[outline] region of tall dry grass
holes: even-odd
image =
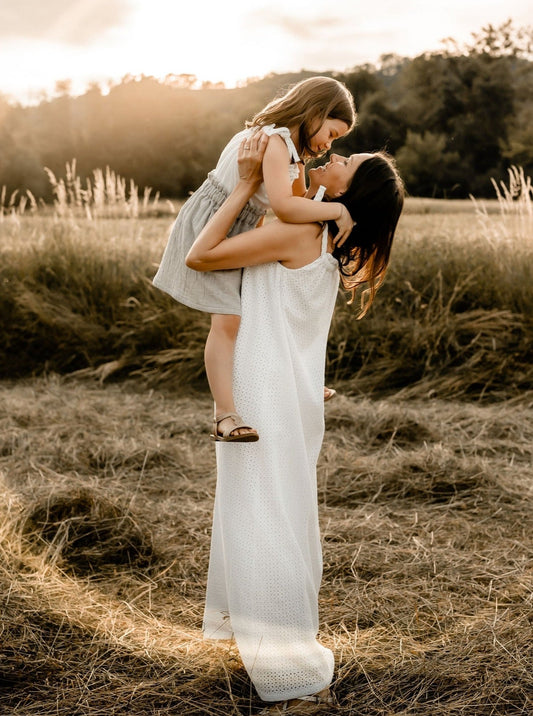
[[[257,713],[261,705],[250,686],[234,643],[203,643],[201,629],[215,481],[214,453],[206,435],[210,404],[206,394],[142,388],[137,381],[105,386],[55,377],[0,385],[0,600],[0,713],[19,716],[210,715]],[[375,400],[340,397],[326,407],[326,437],[319,465],[319,500],[324,552],[324,578],[320,598],[320,639],[336,653],[335,692],[340,702],[339,716],[381,716],[397,714],[428,716],[528,714],[533,711],[533,558],[532,523],[533,402],[524,400],[485,405],[438,401]]]
[[[508,184],[491,179],[497,198],[500,216],[502,220],[497,226],[497,230],[486,221],[488,214],[486,206],[477,202],[474,197],[470,197],[476,207],[477,214],[485,227],[487,240],[497,244],[503,240],[531,242],[532,238],[533,204],[533,187],[531,177],[525,175],[524,168],[513,165],[508,170]]]
[[[34,215],[38,208],[38,203],[35,197],[29,189],[21,193],[19,190],[13,191],[8,197],[7,192],[7,188],[4,184],[0,190],[0,223],[3,223],[6,217],[10,217],[15,218],[26,213]],[[41,209],[45,206],[41,201]]]
[[[404,390],[406,395],[462,395],[479,398],[515,395],[532,387],[531,348],[533,328],[533,223],[530,181],[518,171],[511,175],[510,186],[493,202],[444,202],[410,200],[401,221],[386,281],[369,316],[357,322],[356,312],[340,294],[330,337],[328,360],[328,380],[343,384],[345,392],[378,392]],[[103,378],[140,375],[153,383],[165,379],[178,383],[203,377],[203,344],[207,331],[207,316],[180,306],[150,285],[170,229],[171,217],[117,218],[117,206],[127,206],[124,183],[118,191],[112,175],[109,190],[91,191],[105,202],[110,191],[109,216],[100,215],[96,208],[86,217],[80,185],[73,168],[60,190],[54,216],[38,211],[32,216],[11,211],[1,224],[0,306],[3,320],[0,329],[0,376],[16,377],[49,370],[62,372],[85,371]]]
[[[152,197],[152,187],[144,187],[141,197],[139,188],[132,179],[128,181],[108,166],[104,170],[100,168],[93,170],[92,175],[83,181],[77,173],[76,158],[65,164],[65,177],[57,177],[48,167],[44,168],[50,184],[53,196],[53,213],[58,218],[84,217],[90,220],[101,218],[136,218],[168,214],[173,215],[176,211],[176,205],[169,200],[161,201],[159,191]],[[15,190],[8,198],[5,184],[0,191],[0,223],[7,217],[17,218],[26,214],[34,215],[39,211],[47,213],[48,209],[42,200],[37,201],[30,190]]]

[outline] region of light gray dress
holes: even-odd
[[[188,268],[185,263],[186,256],[195,239],[208,221],[212,217],[234,188],[239,180],[237,157],[241,141],[252,133],[252,129],[245,129],[234,136],[223,151],[215,168],[196,192],[185,202],[174,223],[158,270],[153,280],[154,285],[169,294],[178,301],[192,308],[210,313],[241,315],[240,296],[242,269],[223,270],[214,272],[198,272]],[[228,235],[233,236],[253,229],[269,207],[268,197],[263,183],[241,212]],[[261,129],[268,135],[279,134],[286,142],[290,157],[289,176],[293,181],[299,174],[298,164],[300,160],[287,128],[268,125]]]

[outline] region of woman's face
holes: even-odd
[[[310,187],[317,190],[320,184],[326,187],[325,196],[333,200],[346,192],[358,167],[366,160],[374,156],[369,153],[363,153],[361,154],[353,154],[349,157],[345,157],[335,154],[331,154],[329,162],[323,166],[312,169],[309,172]]]

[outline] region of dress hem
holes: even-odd
[[[261,692],[256,688],[258,694],[261,699],[262,700],[269,703],[288,700],[305,696],[314,695],[331,685],[332,681],[332,676],[329,679],[319,682],[311,687],[295,689],[277,692],[267,695],[261,695]]]
[[[209,635],[205,633],[201,634],[204,641],[235,641],[233,631],[231,634],[227,634],[213,635]]]
[[[178,302],[190,308],[211,314],[234,315],[241,316],[241,310],[234,310],[223,308],[219,306],[207,306],[198,302],[191,301],[189,298],[176,292],[171,290],[167,287],[158,281],[154,280],[151,283],[157,288],[165,292]]]

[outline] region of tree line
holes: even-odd
[[[335,144],[335,151],[346,153],[386,149],[395,156],[411,195],[458,198],[470,195],[493,196],[490,178],[504,178],[508,166],[515,163],[533,171],[533,34],[530,28],[516,28],[510,20],[497,28],[489,25],[473,36],[471,43],[461,46],[449,39],[442,50],[409,58],[384,54],[377,65],[364,64],[342,72],[324,72],[344,82],[353,94],[359,115],[356,130]],[[233,90],[207,84],[199,88],[192,75],[170,75],[161,80],[148,76],[126,76],[106,92],[92,84],[82,96],[71,97],[68,82],[58,83],[56,95],[33,106],[21,106],[0,97],[0,186],[6,185],[7,192],[29,189],[36,197],[51,198],[51,190],[44,166],[63,176],[65,163],[76,157],[79,176],[90,176],[95,168],[107,166],[142,187],[149,186],[169,197],[184,197],[198,186],[215,164],[226,141],[272,98],[295,82],[318,73],[305,72],[285,74],[272,74]]]

